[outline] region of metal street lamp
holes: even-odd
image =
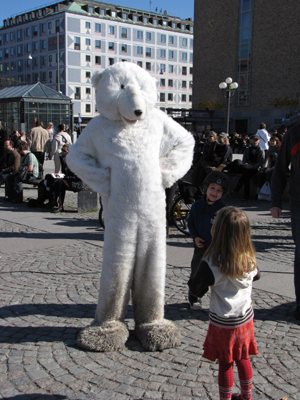
[[[232,82],[232,78],[231,77],[227,77],[225,81],[226,82],[220,82],[219,87],[222,91],[225,98],[226,96],[226,107],[225,132],[229,134],[229,126],[230,106],[230,100],[233,95],[234,97],[235,92],[238,87],[238,83],[236,82]]]

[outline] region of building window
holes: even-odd
[[[111,11],[111,16],[115,18],[117,15],[115,11]]]
[[[160,64],[160,73],[164,73],[166,70],[166,64]]]
[[[99,56],[95,56],[95,64],[100,65],[101,65],[101,57]]]
[[[125,13],[122,13],[122,19],[126,20],[128,17],[129,16]]]
[[[46,25],[44,22],[42,25],[42,33],[45,33],[46,31]]]
[[[85,23],[85,27],[86,29],[90,29],[90,22],[86,21]]]
[[[105,9],[100,9],[100,15],[105,15]]]
[[[143,65],[142,61],[137,61],[137,65],[142,68],[143,66]]]
[[[161,55],[160,53],[161,58],[165,58],[166,56],[166,50],[165,49],[161,49],[161,53],[160,51]]]
[[[193,88],[193,81],[189,81],[189,88]]]
[[[28,37],[30,36],[30,28],[26,28],[25,34],[27,38]]]
[[[189,102],[192,102],[192,95],[189,95]]]
[[[249,104],[249,87],[250,65],[251,51],[252,29],[252,16],[253,0],[240,0],[239,30],[238,49],[238,69],[237,73],[238,79],[237,102],[239,106],[244,106]]]
[[[75,92],[74,96],[76,100],[80,100],[81,98],[81,88],[79,87],[75,87]]]
[[[187,81],[183,80],[182,83],[182,88],[187,88]]]
[[[169,36],[169,44],[174,44],[174,36]]]
[[[33,59],[33,63],[34,67],[38,67],[38,57],[34,57]]]
[[[111,26],[110,24],[108,33],[114,35],[114,26]]]
[[[158,23],[158,21],[155,17],[153,20],[153,25],[157,25]]]
[[[143,21],[144,23],[148,23],[148,18],[147,17],[143,17]]]
[[[49,55],[49,59],[48,57],[49,63],[52,63],[52,55]]]
[[[121,47],[121,51],[123,52],[127,52],[127,44],[122,44]]]
[[[14,54],[14,48],[12,47],[11,46],[10,51],[11,56],[15,55]]]
[[[20,56],[21,54],[21,46],[19,46],[21,45],[17,46],[17,55]]]
[[[190,39],[190,47],[193,47],[193,39]]]
[[[187,75],[187,67],[183,66],[182,69],[182,75]]]
[[[51,30],[52,28],[52,22],[48,22],[48,29]]]
[[[161,87],[165,87],[165,79],[162,79],[161,77],[160,81],[160,85]]]
[[[165,102],[165,93],[160,93],[160,102]]]
[[[151,32],[146,32],[146,40],[151,41]]]
[[[173,50],[169,50],[169,59],[173,59],[174,57],[174,51]]]
[[[163,26],[167,26],[168,25],[167,21],[163,21],[162,24]]]
[[[88,38],[86,38],[85,41],[86,46],[90,46],[91,42],[92,41]]]
[[[168,101],[173,101],[173,93],[168,93]]]
[[[14,62],[11,62],[11,71],[14,71]]]
[[[138,30],[137,33],[137,38],[139,39],[143,39],[143,31]]]
[[[109,65],[113,65],[114,63],[114,58],[109,58]]]
[[[182,102],[186,102],[186,95],[184,94],[182,94],[181,98]]]
[[[43,40],[42,43],[42,49],[46,49],[46,40]]]
[[[95,23],[95,31],[97,32],[101,32],[101,25],[99,23]]]
[[[38,35],[38,28],[39,27],[35,26],[33,28],[33,35],[36,36]]]
[[[90,6],[88,8],[88,12],[90,13],[94,13],[94,8]]]
[[[86,55],[86,62],[90,62],[91,60],[91,56],[90,55]]]
[[[108,45],[108,49],[110,50],[114,50],[114,42],[109,42]]]
[[[10,34],[10,39],[11,41],[14,40],[14,34],[12,31]]]
[[[190,61],[193,61],[193,53],[190,53]]]
[[[34,42],[34,51],[37,51],[38,49],[38,42]]]
[[[181,29],[184,30],[186,29],[186,26],[183,24],[181,24]]]
[[[187,54],[188,53],[184,52],[182,54],[182,60],[185,61],[187,60]]]
[[[49,79],[52,79],[52,71],[49,71]]]
[[[177,23],[176,22],[172,22],[172,28],[175,29],[177,28]]]
[[[20,59],[17,63],[17,67],[19,71],[20,70],[22,69],[22,62]]]
[[[143,54],[143,47],[141,46],[137,46],[137,54],[141,54],[139,55]]]
[[[133,16],[133,21],[137,22],[138,20],[138,16],[136,15]]]
[[[190,67],[190,73],[192,76],[193,72],[193,67]]]
[[[90,71],[86,71],[86,75],[85,73],[87,79],[90,79],[91,77],[91,72]]]
[[[146,70],[152,71],[151,70],[151,63],[150,62],[146,62]]]
[[[147,57],[151,57],[151,48],[147,47],[146,48],[146,55]]]
[[[26,46],[26,50],[29,54],[31,50],[30,49],[30,43],[27,43]]]
[[[122,28],[121,31],[121,37],[123,38],[127,38],[127,28]]]
[[[46,64],[46,56],[42,56],[41,58],[41,62],[42,66],[45,66]]]
[[[182,44],[183,46],[187,46],[187,38],[183,38],[182,40]]]
[[[161,34],[161,42],[164,43],[166,42],[166,35],[165,34]]]
[[[75,37],[74,40],[74,49],[76,50],[80,50],[80,37]]]
[[[174,66],[173,65],[169,65],[169,73],[174,73]]]
[[[86,94],[89,95],[91,94],[91,88],[87,87],[89,88],[86,88]]]
[[[173,87],[173,79],[169,79],[168,81],[168,85],[169,87]]]
[[[95,40],[95,48],[99,48],[100,50],[101,46],[101,41],[99,40]]]

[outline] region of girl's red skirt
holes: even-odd
[[[257,355],[258,353],[257,347],[254,336],[254,332],[253,319],[241,327],[235,328],[229,328],[217,326],[210,322],[206,338],[203,346],[204,352],[202,356],[212,361],[219,360],[231,363],[235,360],[248,359],[250,355]]]

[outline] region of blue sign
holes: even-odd
[[[80,116],[78,116],[78,122],[81,123],[82,121],[82,117]]]

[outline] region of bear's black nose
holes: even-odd
[[[134,112],[136,116],[140,116],[143,112],[140,110],[135,110]]]

